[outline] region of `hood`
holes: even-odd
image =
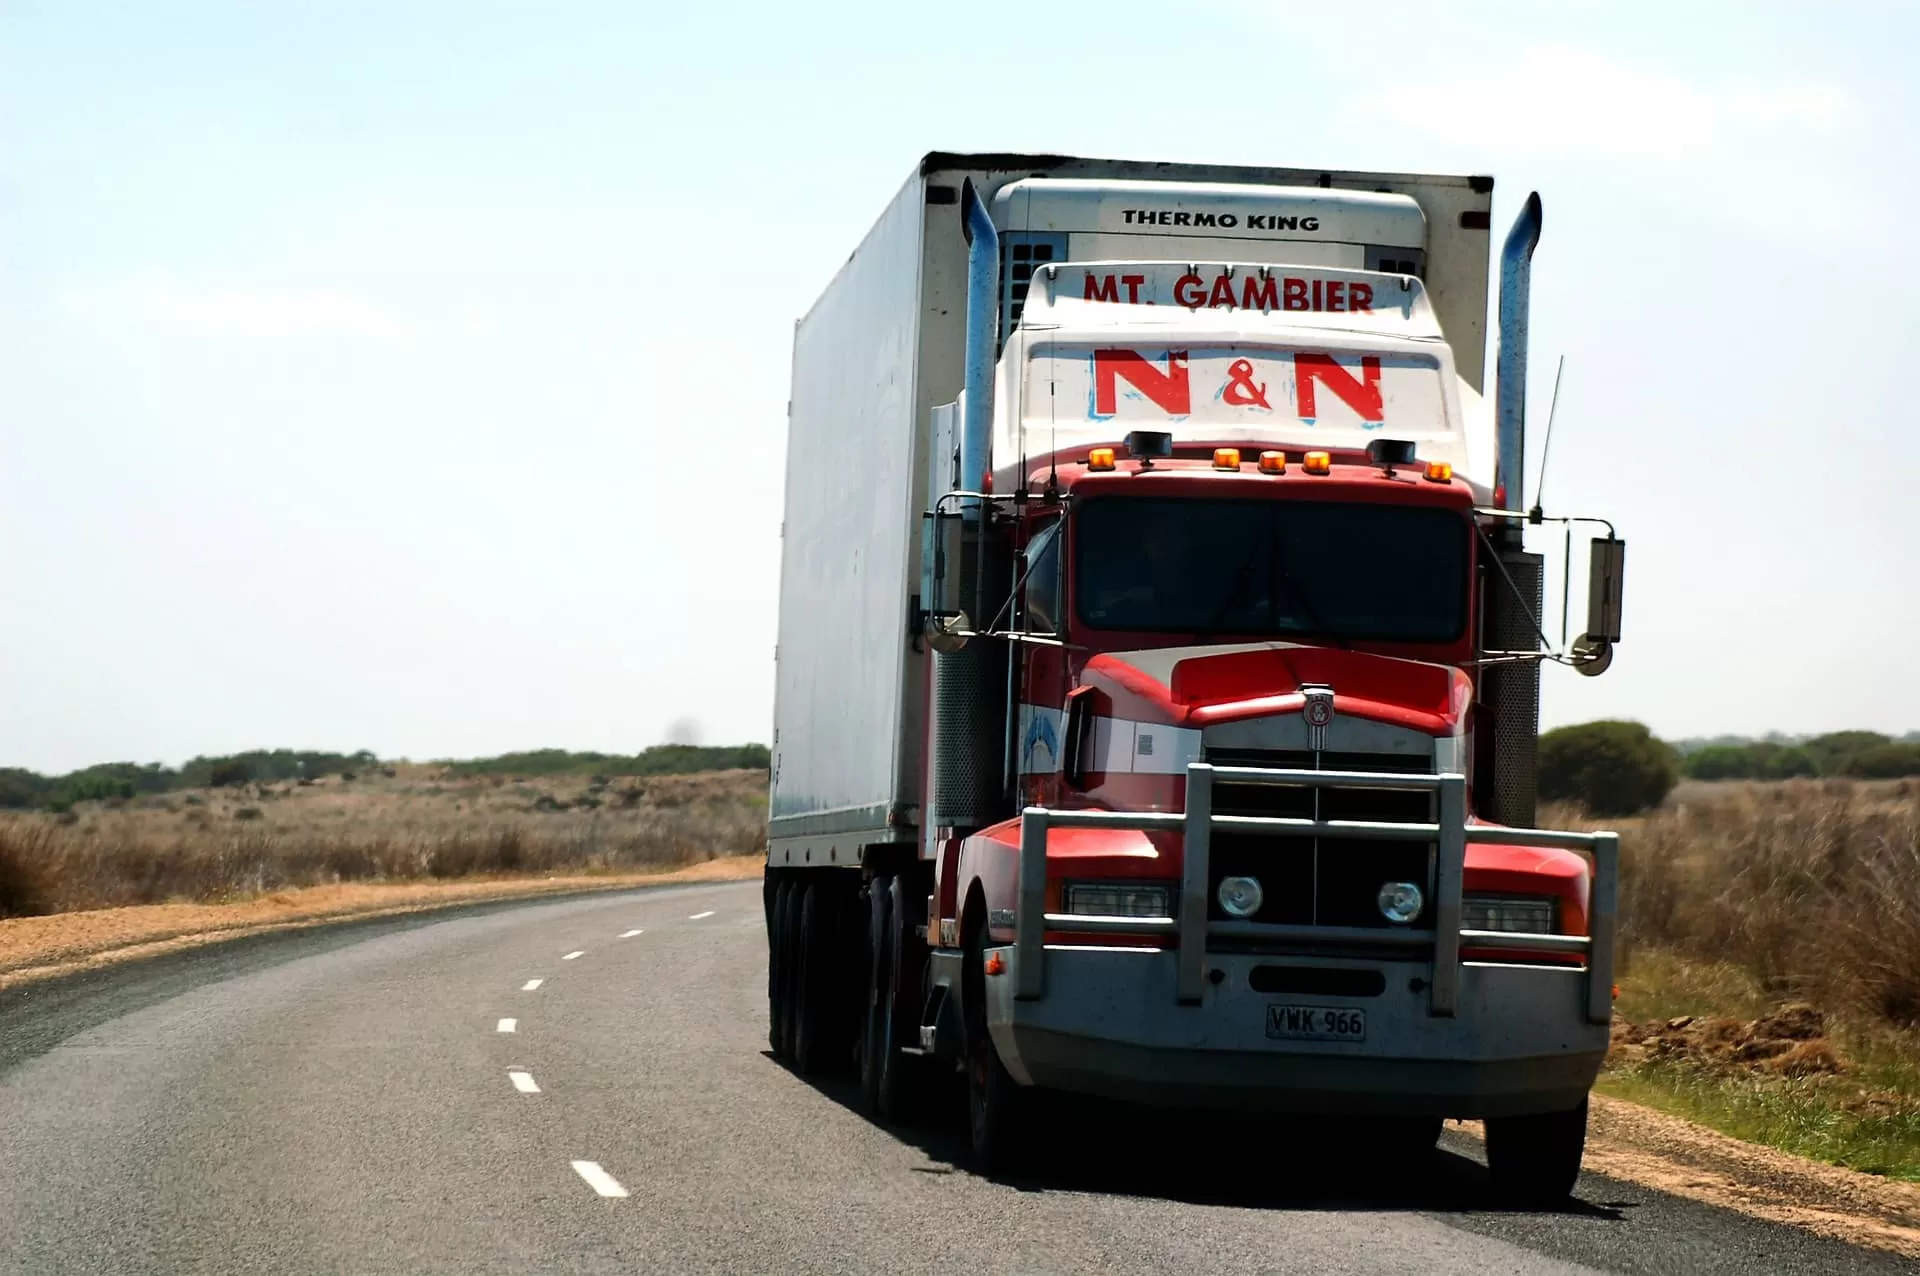
[[[1465,673],[1453,666],[1317,646],[1275,642],[1145,649],[1102,653],[1088,660],[1081,682],[1098,686],[1114,699],[1116,714],[1195,727],[1300,710],[1305,702],[1303,687],[1331,687],[1341,713],[1388,723],[1439,737],[1460,734],[1472,696],[1472,683]]]

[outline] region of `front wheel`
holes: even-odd
[[[1485,1123],[1487,1161],[1495,1190],[1507,1198],[1538,1204],[1551,1204],[1566,1200],[1575,1186],[1583,1157],[1588,1115],[1588,1102],[1584,1097],[1577,1108],[1567,1111],[1515,1117],[1488,1118]]]
[[[1028,1091],[1014,1080],[999,1057],[987,1027],[984,1006],[985,993],[984,944],[982,935],[976,935],[967,947],[962,978],[970,1143],[975,1164],[985,1174],[1001,1173],[1019,1168],[1026,1158],[1031,1134]]]

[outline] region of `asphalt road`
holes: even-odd
[[[957,1121],[891,1131],[859,1116],[849,1083],[810,1084],[766,1055],[764,934],[758,883],[664,889],[479,910],[451,919],[381,923],[203,951],[0,995],[0,1271],[11,1272],[1153,1272],[1825,1272],[1914,1270],[1895,1259],[1589,1175],[1567,1209],[1528,1213],[1497,1210],[1469,1142],[1449,1144],[1416,1172],[1326,1171],[1324,1157],[1283,1137],[1144,1128],[1126,1113],[1097,1110],[1059,1126],[1060,1152],[1021,1181],[990,1181],[965,1169]]]

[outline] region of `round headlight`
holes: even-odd
[[[1250,876],[1231,876],[1222,879],[1217,890],[1217,897],[1223,910],[1233,917],[1245,919],[1258,913],[1263,901],[1263,890],[1258,880]]]
[[[1381,887],[1377,896],[1377,902],[1383,916],[1392,923],[1403,924],[1410,922],[1420,913],[1424,902],[1423,893],[1416,884],[1407,882],[1388,882]]]

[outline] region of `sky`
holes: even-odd
[[[548,747],[631,752],[670,737],[717,744],[770,738],[789,343],[802,314],[927,150],[1029,150],[1139,158],[1495,175],[1497,238],[1531,189],[1547,209],[1534,275],[1529,483],[1536,471],[1556,360],[1566,358],[1544,495],[1549,512],[1610,517],[1628,541],[1624,640],[1604,677],[1546,670],[1543,723],[1634,717],[1664,736],[1920,727],[1920,688],[1906,649],[1920,626],[1920,515],[1906,502],[1920,459],[1920,419],[1898,387],[1920,341],[1914,49],[1920,22],[1913,7],[1772,4],[1298,5],[1261,0],[1036,4],[971,20],[951,4],[659,5],[629,0],[275,0],[5,0],[0,18],[0,764],[55,771],[113,759],[169,761],[265,746],[430,758]]]

